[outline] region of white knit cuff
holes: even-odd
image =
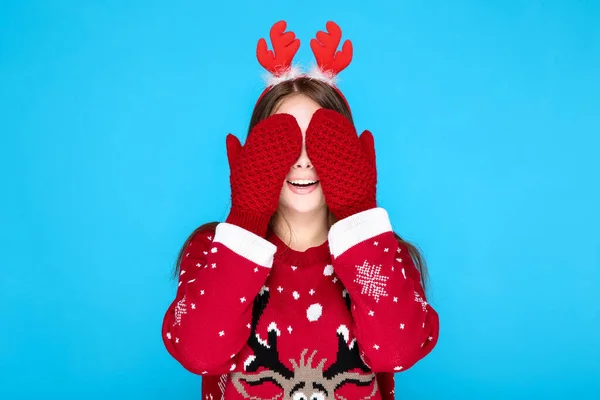
[[[352,215],[337,222],[330,228],[328,239],[331,255],[336,258],[355,245],[376,236],[386,232],[392,231],[391,223],[387,211],[381,207],[377,207]]]
[[[265,239],[245,229],[233,224],[222,222],[217,225],[213,242],[217,242],[222,244],[237,254],[259,265],[267,268],[271,268],[277,247],[273,244]]]

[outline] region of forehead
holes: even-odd
[[[302,131],[304,133],[315,111],[322,107],[309,97],[302,94],[298,94],[287,97],[280,103],[275,112],[276,114],[281,113],[285,113],[290,114],[295,117]]]
[[[285,113],[293,115],[298,121],[299,125],[307,125],[315,111],[322,107],[309,97],[302,94],[298,94],[287,97],[281,101],[275,112],[276,113]]]
[[[292,95],[285,98],[281,101],[277,108],[276,113],[289,113],[307,111],[311,111],[313,112],[320,108],[320,105],[313,100],[309,97],[303,94],[295,94],[297,95]]]

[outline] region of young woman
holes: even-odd
[[[292,32],[285,32],[285,22],[280,21],[270,30],[275,55],[259,40],[258,59],[274,78],[256,104],[244,147],[234,135],[228,135],[226,141],[229,162],[232,206],[226,222],[206,224],[197,229],[184,244],[177,263],[178,291],[164,318],[162,336],[168,352],[189,371],[203,376],[202,399],[280,399],[303,400],[345,399],[394,399],[394,373],[406,370],[428,354],[438,341],[439,322],[437,313],[427,302],[424,291],[425,269],[418,251],[393,232],[388,213],[375,202],[377,177],[373,137],[368,130],[357,136],[348,103],[334,83],[335,76],[350,63],[352,52],[350,41],[345,42],[341,52],[335,52],[341,37],[339,27],[332,22],[310,42],[319,66],[309,74],[302,74],[290,63],[300,44]]]

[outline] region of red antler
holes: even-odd
[[[352,59],[352,44],[350,40],[346,40],[343,45],[341,51],[336,51],[341,40],[342,33],[340,27],[332,21],[328,21],[326,24],[327,33],[319,30],[316,35],[316,39],[311,39],[310,45],[319,67],[323,71],[330,71],[337,74],[348,66]]]
[[[274,51],[268,50],[266,42],[264,38],[260,38],[257,45],[257,58],[260,64],[268,71],[275,75],[279,75],[288,70],[295,55],[300,45],[300,41],[296,38],[294,32],[284,32],[286,28],[286,22],[282,20],[274,24],[270,31],[270,36]]]

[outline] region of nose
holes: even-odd
[[[313,168],[312,163],[307,153],[305,143],[303,143],[301,153],[294,165],[293,168],[298,169],[311,169]]]

